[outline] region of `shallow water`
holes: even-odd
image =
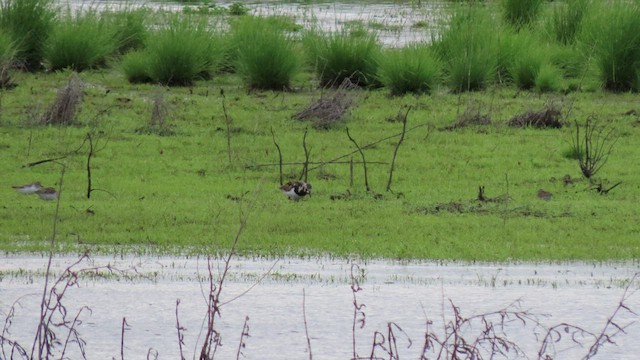
[[[375,31],[381,44],[387,46],[402,46],[413,42],[430,41],[431,37],[440,25],[440,21],[446,16],[446,10],[452,6],[452,1],[431,0],[419,2],[387,2],[383,1],[373,2],[285,2],[277,1],[243,2],[251,14],[259,16],[277,15],[290,17],[299,25],[307,29],[315,28],[327,31],[335,31],[359,23],[367,29]],[[150,2],[113,0],[97,0],[90,3],[91,7],[100,9],[143,6],[154,9],[160,8],[173,11],[180,11],[189,6],[194,7],[201,6],[195,2],[191,4],[167,1],[154,1]],[[86,2],[79,0],[60,0],[57,4],[64,4],[72,9],[79,9],[88,6]],[[227,8],[236,1],[223,0],[214,2],[218,6]]]
[[[637,263],[587,264],[583,263],[543,264],[522,263],[514,264],[367,261],[354,268],[363,290],[356,294],[358,303],[365,304],[365,327],[357,330],[356,350],[360,356],[369,356],[375,330],[387,335],[387,322],[396,323],[404,332],[396,331],[398,350],[402,358],[418,359],[421,352],[427,319],[432,321],[431,330],[441,335],[444,322],[452,321],[451,300],[467,316],[500,310],[519,300],[521,309],[537,315],[540,322],[547,327],[564,322],[574,324],[594,333],[601,331],[623,295],[625,285],[640,268]],[[352,356],[353,293],[350,289],[352,262],[346,259],[234,259],[220,299],[224,302],[234,300],[222,306],[218,327],[223,337],[223,345],[216,354],[220,358],[235,358],[245,320],[248,316],[249,333],[242,351],[247,359],[268,358],[288,359],[308,357],[302,306],[304,298],[312,354],[315,359],[346,359]],[[131,257],[98,257],[80,264],[79,268],[110,265],[126,272],[82,277],[78,288],[70,288],[64,298],[70,314],[74,314],[84,305],[92,309],[81,316],[80,334],[85,341],[89,359],[120,358],[121,325],[124,317],[128,325],[124,337],[124,358],[144,359],[150,347],[158,352],[160,359],[179,359],[176,325],[176,300],[180,298],[179,321],[184,328],[185,344],[183,351],[186,358],[193,358],[206,310],[205,300],[207,269],[205,258]],[[0,257],[0,311],[4,317],[15,300],[20,299],[9,337],[26,345],[31,343],[37,322],[46,258],[20,255]],[[628,334],[614,337],[617,344],[602,347],[595,359],[635,359],[640,349],[640,325],[634,324],[627,328]],[[530,358],[536,358],[543,329],[516,323],[507,326],[506,331]],[[557,343],[558,358],[579,358],[585,355],[591,340],[585,339],[585,348],[568,341]],[[53,269],[57,274],[76,260],[69,257],[54,258]],[[640,310],[640,295],[634,292],[624,301],[632,310]],[[621,326],[638,318],[624,311],[617,319]],[[214,262],[213,272],[216,277],[224,262],[219,259]],[[636,281],[631,288],[636,291],[640,285]]]

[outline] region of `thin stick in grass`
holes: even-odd
[[[279,170],[279,174],[280,184],[282,187],[283,183],[283,162],[281,149],[278,143],[277,143],[273,129],[273,127],[270,128],[273,142],[277,150],[278,154],[279,162],[278,160]]]
[[[301,172],[300,179],[307,183],[308,173],[308,169],[310,153],[306,143],[307,133],[308,135],[308,129],[305,129],[305,131],[303,137],[303,148],[305,155],[305,161],[303,167],[302,174]]]
[[[231,165],[232,164],[231,141],[231,128],[233,121],[233,120],[228,114],[226,106],[226,99],[223,88],[222,90],[221,88],[220,93],[220,94],[222,98],[222,106],[225,119],[226,130],[227,144],[228,156],[229,164]]]
[[[366,191],[368,192],[370,191],[370,187],[368,181],[367,170],[367,166],[365,157],[364,153],[362,149],[349,133],[349,130],[347,126],[346,131],[347,135],[349,139],[356,147],[362,158],[364,173],[364,179]]]
[[[396,158],[399,148],[403,141],[406,133],[406,129],[407,119],[409,113],[412,108],[413,107],[409,106],[402,120],[402,125],[403,125],[401,134],[398,142],[394,150],[389,173],[389,177],[386,189],[387,193],[391,191],[391,186]]]

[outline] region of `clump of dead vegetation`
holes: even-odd
[[[137,134],[153,134],[161,136],[168,136],[175,135],[174,126],[169,121],[171,112],[162,94],[158,94],[153,98],[151,108],[151,115],[148,124],[135,130]]]
[[[359,87],[346,78],[339,87],[335,90],[331,96],[321,95],[320,99],[314,100],[308,107],[292,116],[293,119],[300,120],[313,120],[313,127],[316,129],[329,129],[333,124],[342,119],[347,110],[352,106],[355,101],[355,90]]]
[[[491,125],[491,117],[489,114],[485,114],[481,113],[479,106],[474,104],[470,104],[463,113],[458,115],[454,123],[444,128],[444,130],[450,131],[463,128],[475,126],[486,126]]]
[[[508,125],[512,127],[523,127],[546,128],[560,128],[563,126],[562,119],[562,113],[560,109],[553,105],[547,105],[546,107],[538,111],[528,111],[522,114],[515,116],[508,121]]]
[[[47,125],[51,124],[56,125],[72,125],[76,123],[76,117],[79,111],[83,98],[84,83],[83,82],[76,73],[73,73],[69,79],[67,85],[64,87],[59,89],[55,100],[47,109],[41,118],[41,123]]]

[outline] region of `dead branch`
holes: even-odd
[[[275,136],[273,129],[273,127],[270,128],[271,131],[273,142],[277,150],[279,158],[279,163],[278,161],[279,168],[280,184],[282,187],[283,183],[283,166],[282,153],[280,147],[276,141]]]
[[[362,149],[349,133],[349,130],[347,126],[346,131],[347,135],[349,139],[356,147],[362,158],[363,167],[364,171],[364,179],[366,191],[369,192],[370,190],[367,174],[367,168],[366,161],[364,153]]]
[[[402,120],[402,131],[398,142],[394,150],[389,173],[389,177],[386,189],[387,193],[391,191],[391,185],[392,181],[395,162],[398,150],[404,139],[406,132],[406,128],[408,113],[413,107],[409,106]]]

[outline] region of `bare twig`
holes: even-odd
[[[306,128],[303,137],[303,147],[305,155],[305,159],[302,172],[300,176],[300,180],[301,179],[305,182],[307,182],[308,174],[309,157],[310,155],[309,149],[307,147],[306,140],[308,132],[308,128],[307,130]]]
[[[226,131],[227,143],[228,157],[229,163],[231,166],[232,162],[231,141],[231,128],[233,121],[233,119],[228,115],[226,107],[226,98],[224,92],[224,91],[221,87],[220,94],[222,98],[222,106],[225,119]]]
[[[127,330],[127,326],[129,326],[129,325],[126,321],[126,317],[123,317],[121,327],[121,337],[120,350],[121,360],[124,360],[124,339],[125,331]]]
[[[180,360],[185,360],[184,354],[183,352],[184,340],[184,336],[183,331],[186,329],[180,325],[179,319],[179,315],[178,311],[180,303],[180,299],[176,299],[176,309],[175,313],[176,317],[176,327],[177,331],[178,341],[180,356]]]
[[[283,185],[283,166],[282,153],[280,147],[276,141],[275,136],[273,129],[273,127],[270,128],[271,131],[273,142],[277,150],[279,158],[279,162],[278,163],[279,167],[280,185]]]
[[[303,316],[304,325],[308,351],[309,351],[309,360],[312,360],[313,356],[312,357],[312,352],[311,343],[309,335],[308,326],[306,315],[306,297],[305,290],[303,287],[303,300],[302,304]]]
[[[239,360],[242,353],[242,349],[246,347],[245,341],[244,340],[245,338],[250,336],[249,333],[249,328],[248,324],[249,318],[250,317],[246,316],[245,319],[242,332],[241,335],[237,352],[236,359],[237,360]]]
[[[368,182],[367,169],[366,161],[364,153],[362,149],[349,133],[349,130],[347,126],[346,131],[347,135],[349,139],[356,147],[362,158],[363,167],[364,171],[364,179],[366,191],[368,192],[370,191],[370,187]]]
[[[351,288],[353,299],[353,308],[352,331],[352,343],[353,359],[358,359],[356,347],[356,328],[358,324],[361,330],[365,325],[366,320],[366,316],[364,311],[365,305],[358,302],[357,295],[358,292],[363,291],[359,284],[358,275],[355,274],[356,271],[361,271],[361,268],[355,263],[351,265],[350,279],[351,277]]]
[[[394,150],[389,173],[389,177],[386,189],[387,193],[391,191],[391,185],[392,181],[395,162],[398,150],[405,137],[407,120],[408,115],[409,111],[413,108],[409,106],[402,120],[402,132],[400,136],[400,138]]]

